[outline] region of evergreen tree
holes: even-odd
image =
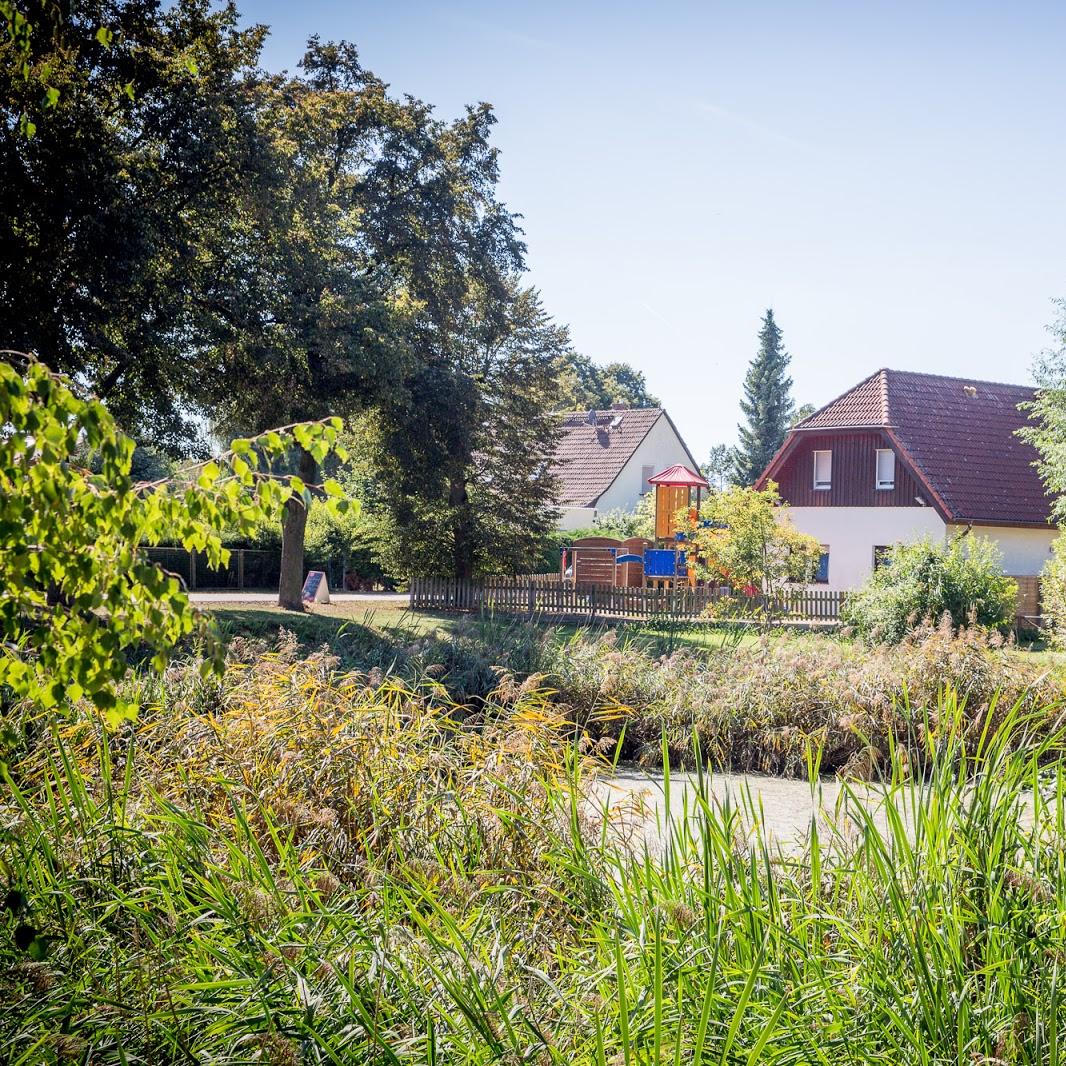
[[[734,454],[735,480],[739,485],[753,485],[784,440],[790,425],[794,407],[790,392],[793,381],[786,374],[790,358],[783,346],[781,330],[775,322],[772,309],[767,309],[759,334],[759,352],[750,364],[744,382],[744,396],[740,406],[747,423],[738,427],[740,443]]]
[[[546,315],[536,292],[513,283],[506,305],[472,292],[466,318],[450,340],[447,359],[424,365],[405,383],[407,388],[360,421],[358,450],[369,457],[376,474],[376,503],[387,517],[390,532],[382,555],[390,571],[398,575],[449,574],[465,579],[478,574],[528,572],[556,523],[558,484],[550,470],[561,428],[553,410],[558,357],[569,347],[569,334]]]

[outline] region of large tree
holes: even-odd
[[[488,136],[494,119],[488,107],[471,108],[457,122],[440,122],[424,102],[390,97],[383,83],[362,67],[353,45],[322,43],[312,38],[296,79],[275,79],[263,113],[284,180],[280,194],[263,204],[241,237],[241,254],[219,263],[218,296],[211,289],[199,300],[218,333],[203,401],[227,429],[253,430],[336,412],[351,416],[373,403],[396,403],[418,391],[440,366],[449,364],[472,288],[480,293],[481,316],[488,328],[502,318],[509,298],[505,279],[522,259],[514,221],[494,198],[498,164]],[[284,518],[279,603],[299,609],[306,511],[293,499]],[[318,464],[305,448],[294,457],[301,480],[315,482]],[[440,418],[436,408],[462,401],[443,390],[429,394],[428,419]]]
[[[1019,435],[1035,447],[1039,455],[1038,470],[1049,494],[1053,499],[1053,517],[1060,526],[1066,525],[1066,299],[1056,301],[1057,316],[1048,328],[1054,342],[1037,359],[1033,373],[1038,385],[1038,391],[1034,400],[1021,406],[1028,411],[1031,425],[1019,431]]]
[[[225,254],[232,228],[244,217],[243,203],[268,175],[257,111],[261,77],[256,68],[265,28],[240,29],[233,5],[215,9],[204,0],[180,0],[165,8],[154,0],[81,0],[63,5],[45,1],[20,5],[30,18],[24,53],[27,65],[0,63],[4,116],[0,144],[0,346],[34,352],[102,397],[127,430],[176,454],[186,452],[197,434],[187,406],[188,393],[202,372],[189,296],[204,288],[204,271]]]
[[[518,572],[528,569],[555,522],[557,485],[550,471],[560,427],[553,410],[556,361],[568,343],[567,331],[549,320],[536,293],[513,284],[503,309],[495,298],[489,303],[484,293],[471,293],[466,315],[451,338],[446,357],[422,365],[389,407],[363,420],[364,442],[377,466],[376,488],[387,516],[390,533],[386,555],[392,573],[449,573],[462,578],[485,572]]]
[[[767,309],[759,333],[759,350],[749,366],[744,383],[744,395],[740,405],[746,423],[739,425],[739,443],[735,455],[734,479],[741,485],[753,485],[784,440],[790,425],[794,406],[790,392],[793,381],[786,375],[790,358],[783,345],[781,331],[775,321],[772,309]]]

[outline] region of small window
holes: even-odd
[[[823,546],[823,551],[819,558],[816,571],[814,578],[814,583],[828,583],[829,579],[829,555],[828,546]]]
[[[818,490],[823,490],[831,488],[832,454],[831,450],[815,450],[814,454],[813,487]]]
[[[642,487],[641,492],[644,493],[651,491],[652,486],[650,485],[649,480],[655,473],[655,467],[652,465],[642,465]]]
[[[873,569],[877,570],[889,565],[890,561],[889,558],[890,546],[886,545],[875,545],[873,548]]]
[[[881,491],[895,488],[895,455],[891,449],[876,449],[876,488]]]

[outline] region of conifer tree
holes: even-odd
[[[734,453],[734,480],[741,485],[752,485],[783,442],[789,428],[794,408],[790,392],[793,380],[786,375],[790,358],[783,346],[781,330],[775,322],[772,309],[767,309],[759,334],[759,352],[750,364],[744,382],[744,396],[740,406],[747,423],[739,426],[739,444]]]

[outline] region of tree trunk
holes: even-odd
[[[307,510],[301,498],[293,498],[286,502],[282,518],[282,543],[278,605],[285,610],[303,611],[302,591],[304,579],[304,550]],[[313,484],[317,476],[317,464],[309,452],[301,448],[299,452],[298,476],[308,485]]]
[[[453,509],[453,570],[455,578],[468,581],[473,575],[473,519],[465,479],[458,475],[450,481],[449,502]]]

